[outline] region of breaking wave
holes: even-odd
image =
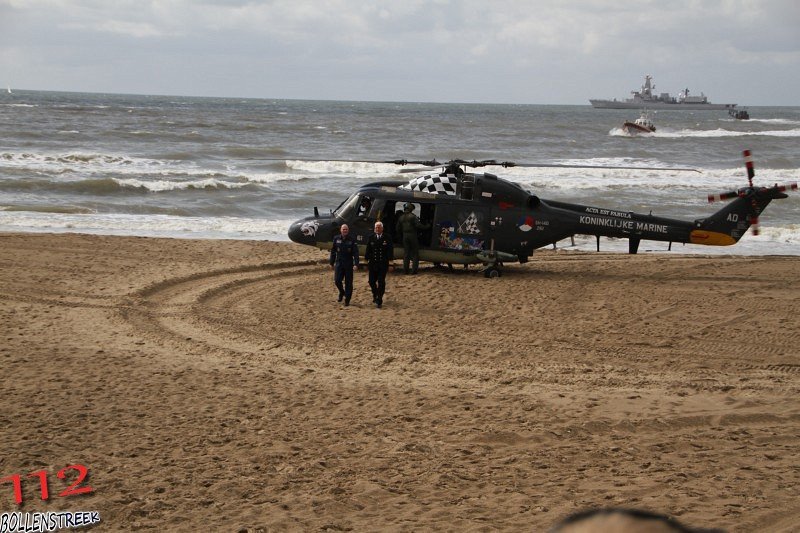
[[[723,129],[707,130],[690,130],[686,129],[678,131],[670,131],[665,128],[656,131],[653,135],[658,138],[675,138],[698,137],[708,138],[721,137],[746,137],[757,136],[780,137],[800,137],[800,129],[778,130],[756,131],[739,131]]]
[[[800,120],[784,119],[780,118],[772,119],[767,119],[751,118],[748,122],[764,123],[769,124],[794,125],[800,125]],[[734,118],[729,120],[735,120]]]
[[[288,240],[287,230],[293,220],[262,219],[239,217],[198,217],[163,215],[107,214],[83,214],[40,212],[25,212],[0,210],[0,231],[65,232],[111,235],[128,235],[162,237],[255,239]]]
[[[139,158],[119,155],[78,153],[54,155],[30,153],[6,153],[0,153],[0,163],[16,172],[17,180],[0,181],[0,189],[17,190],[51,189],[60,190],[68,189],[77,192],[108,192],[120,188],[138,188],[156,192],[186,189],[236,189],[252,185],[263,186],[282,181],[300,181],[308,175],[294,173],[283,163],[262,164],[264,172],[253,169],[240,170],[232,167],[204,168],[174,152],[165,154],[164,159]],[[283,170],[278,172],[271,170],[277,166]]]
[[[609,136],[639,138],[643,139],[662,138],[711,138],[734,137],[749,137],[758,136],[791,138],[800,136],[800,129],[775,130],[755,131],[741,131],[729,130],[720,128],[712,130],[692,130],[688,129],[678,130],[671,130],[666,127],[660,127],[656,132],[645,134],[630,135],[621,128],[613,128],[608,132]]]

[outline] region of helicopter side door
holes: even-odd
[[[411,212],[418,217],[421,226],[417,233],[417,238],[419,246],[423,248],[427,248],[436,245],[432,238],[434,231],[433,231],[437,208],[436,202],[407,202],[415,208]],[[403,214],[403,210],[398,207],[393,216],[394,225],[391,229],[394,241],[402,244],[402,236],[397,230],[396,224],[399,217]]]
[[[488,248],[517,254],[522,242],[526,242],[526,230],[530,231],[532,227],[525,226],[525,221],[522,211],[516,207],[508,207],[502,203],[498,206],[496,205],[492,206],[489,224],[491,236]]]
[[[421,203],[419,206],[419,216],[422,228],[418,232],[418,237],[420,246],[425,247],[430,247],[435,244],[432,240],[434,222],[437,206],[435,203]]]
[[[495,250],[518,256],[521,262],[525,262],[535,249],[551,242],[550,221],[549,217],[543,217],[541,211],[535,207],[539,200],[534,197],[535,202],[530,201],[523,205],[510,202],[500,202],[492,207],[489,225],[493,241],[489,245],[493,245]]]
[[[396,201],[382,198],[375,198],[373,201],[370,197],[371,205],[369,210],[365,215],[364,219],[369,225],[370,232],[374,230],[374,223],[378,221],[382,222],[384,226],[384,231],[394,239],[395,235],[394,228],[396,224],[396,216],[395,212],[396,206]]]

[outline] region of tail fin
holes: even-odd
[[[758,218],[761,213],[773,199],[787,198],[788,196],[782,192],[783,187],[776,186],[770,188],[760,187],[748,187],[721,195],[722,199],[736,197],[736,199],[709,217],[695,221],[695,226],[690,235],[690,242],[695,244],[718,245],[731,245],[737,243],[752,224],[757,224]]]

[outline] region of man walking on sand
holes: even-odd
[[[344,305],[349,306],[353,290],[353,272],[358,269],[359,263],[359,256],[358,247],[355,241],[349,234],[349,227],[344,223],[340,229],[340,235],[335,236],[333,240],[333,245],[330,253],[329,264],[334,270],[334,282],[339,291],[338,300],[340,303],[344,298]]]
[[[377,308],[381,308],[385,291],[385,281],[390,262],[393,258],[393,244],[389,235],[384,233],[384,227],[382,221],[377,221],[374,226],[374,234],[371,235],[368,240],[365,253],[365,259],[368,263],[368,275],[369,285],[372,291],[373,297],[373,301]]]

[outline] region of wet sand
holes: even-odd
[[[338,305],[325,252],[286,243],[186,240],[68,235],[0,234],[0,364],[3,392],[0,398],[0,477],[22,474],[24,505],[14,506],[11,482],[0,484],[1,511],[98,511],[102,520],[96,531],[149,529],[174,531],[373,530],[545,530],[569,513],[594,507],[625,506],[666,513],[687,524],[738,531],[794,531],[800,519],[800,257],[727,257],[539,251],[526,265],[507,265],[501,278],[487,280],[475,270],[447,272],[425,266],[417,276],[389,275],[384,309],[373,308],[364,272],[358,272],[352,306]],[[72,463],[88,467],[90,494],[58,496],[68,484],[55,473]],[[42,502],[36,480],[27,473],[48,471],[50,498]]]

